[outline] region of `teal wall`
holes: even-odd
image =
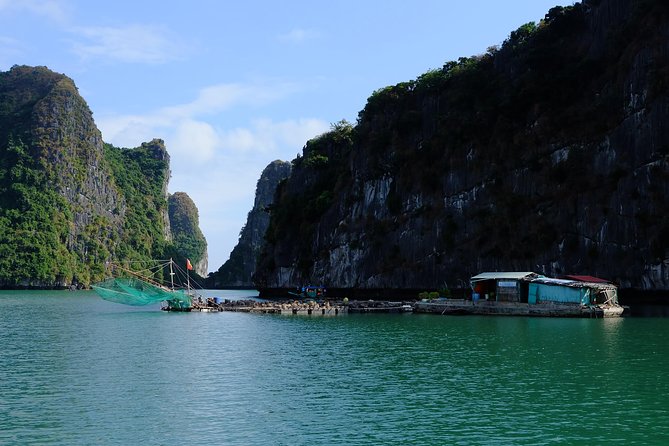
[[[556,285],[552,285],[537,283],[529,283],[529,294],[528,301],[530,304],[550,302],[561,303],[590,304],[590,290],[587,288],[578,288]]]

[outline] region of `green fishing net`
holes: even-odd
[[[187,308],[191,306],[191,297],[182,290],[176,290],[172,291],[135,278],[112,278],[91,286],[95,292],[102,298],[109,301],[126,305],[141,306],[166,301],[173,308]]]

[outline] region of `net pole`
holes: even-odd
[[[187,286],[188,294],[190,294],[190,283],[189,274],[189,270],[190,269],[186,268],[187,282]]]
[[[174,259],[170,258],[169,267],[170,265],[170,272],[171,288],[172,292],[174,289],[174,274],[175,274],[173,270],[173,260]]]

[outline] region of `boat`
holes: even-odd
[[[179,268],[173,259],[148,262],[129,262],[125,265],[108,261],[107,268],[110,278],[90,286],[102,299],[116,303],[134,306],[141,306],[163,302],[162,309],[168,311],[191,311],[195,300],[199,299],[191,286],[191,281],[188,271],[192,268],[188,260],[185,270]],[[178,275],[186,277],[186,287],[175,285],[175,278]],[[160,280],[169,270],[169,284],[165,284]]]
[[[289,295],[305,299],[303,298],[317,299],[324,298],[326,293],[326,288],[322,286],[316,286],[308,285],[297,289],[297,292],[288,291]]]

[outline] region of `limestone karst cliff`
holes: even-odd
[[[169,196],[168,204],[169,210],[169,219],[172,237],[172,241],[176,255],[183,258],[191,260],[195,272],[202,277],[207,277],[208,270],[207,242],[199,227],[199,215],[197,207],[191,198],[185,192],[176,192]]]
[[[209,277],[208,286],[213,288],[232,287],[253,287],[252,276],[255,271],[257,259],[264,242],[264,238],[269,224],[269,218],[268,207],[272,205],[276,189],[279,183],[284,180],[290,175],[291,163],[283,161],[275,160],[264,169],[257,183],[254,204],[252,209],[248,214],[246,223],[240,232],[239,241],[232,251],[228,260],[214,273]]]
[[[613,280],[626,289],[669,290],[669,131],[669,7],[666,2],[645,0],[587,0],[569,7],[553,7],[539,24],[529,23],[514,31],[500,47],[493,47],[485,54],[448,63],[413,80],[377,90],[370,96],[355,125],[341,123],[325,134],[307,143],[287,182],[280,185],[255,280],[259,288],[291,287],[315,281],[339,288],[434,288],[463,286],[470,275],[489,270],[534,271],[550,275],[585,273]]]
[[[168,154],[163,141],[156,139],[133,149],[120,149],[104,143],[87,104],[70,78],[43,67],[14,66],[10,71],[0,73],[0,287],[64,287],[74,285],[87,285],[106,276],[105,262],[112,260],[141,260],[160,258],[173,247],[167,204],[167,187],[170,175]]]

